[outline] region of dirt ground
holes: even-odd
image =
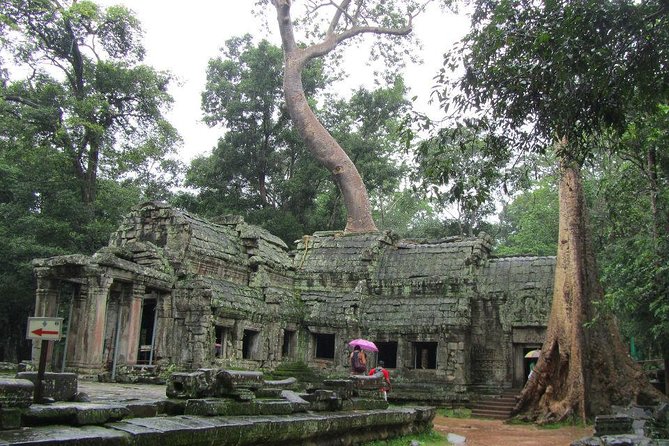
[[[591,436],[593,432],[593,428],[567,427],[556,429],[542,429],[532,425],[510,425],[498,420],[470,419],[449,418],[437,415],[434,421],[434,429],[444,434],[453,433],[465,437],[467,446],[567,446],[573,441],[584,437]]]

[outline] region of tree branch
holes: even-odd
[[[38,103],[17,95],[5,95],[3,96],[2,96],[6,101],[18,103],[34,108],[39,108],[41,105]]]
[[[334,49],[338,44],[348,39],[358,35],[367,33],[372,34],[399,35],[408,35],[412,30],[411,21],[406,27],[400,28],[392,28],[369,26],[364,26],[354,27],[339,34],[329,36],[326,40],[318,44],[313,45],[305,49],[303,55],[303,63],[317,57],[324,56]]]
[[[330,35],[334,34],[335,30],[342,15],[343,14],[350,18],[346,12],[346,11],[350,4],[351,0],[343,0],[339,6],[337,4],[331,1],[330,3],[337,9],[331,21],[328,29],[325,35]]]

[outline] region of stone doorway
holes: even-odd
[[[141,313],[139,337],[137,357],[136,363],[139,365],[152,365],[154,360],[155,352],[155,335],[157,327],[157,296],[154,294],[148,294],[142,301],[142,309]]]
[[[530,365],[538,360],[535,358],[525,358],[525,355],[532,350],[541,349],[541,345],[534,343],[525,343],[521,344],[513,344],[513,362],[514,366],[513,375],[513,388],[523,388],[528,378],[530,371]]]

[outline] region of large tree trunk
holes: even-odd
[[[552,307],[548,325],[546,339],[532,377],[527,383],[514,410],[540,422],[561,420],[573,415],[582,419],[608,412],[612,404],[625,405],[630,403],[649,404],[664,397],[651,386],[641,370],[628,355],[613,319],[598,303],[603,299],[603,290],[599,282],[595,259],[587,232],[585,203],[579,167],[563,155],[559,188],[559,236]]]
[[[283,46],[285,62],[283,87],[288,110],[292,120],[310,152],[332,175],[342,194],[347,212],[347,222],[345,230],[349,232],[371,232],[377,230],[372,217],[370,204],[366,188],[356,167],[342,148],[318,120],[308,103],[304,90],[301,77],[306,63],[311,59],[326,53],[335,47],[337,42],[333,38],[320,47],[301,48],[297,46],[293,34],[289,0],[274,0]]]

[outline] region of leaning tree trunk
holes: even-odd
[[[347,213],[347,222],[345,230],[349,232],[371,232],[377,230],[372,217],[370,204],[366,188],[357,169],[343,149],[319,121],[309,105],[305,95],[301,77],[303,69],[309,60],[324,55],[335,47],[337,43],[334,36],[320,45],[301,49],[295,42],[290,15],[290,0],[272,0],[276,8],[284,53],[284,92],[288,110],[293,122],[311,154],[331,173],[342,194]]]
[[[582,419],[608,412],[612,404],[621,405],[632,403],[647,404],[662,399],[663,395],[651,386],[641,370],[628,355],[613,319],[598,303],[603,300],[603,290],[599,282],[594,255],[587,231],[585,205],[579,166],[563,158],[559,191],[559,236],[552,306],[545,341],[533,375],[522,392],[513,413],[522,413],[539,422],[558,421],[573,415]]]

